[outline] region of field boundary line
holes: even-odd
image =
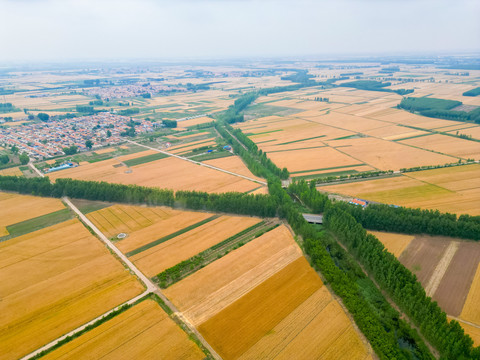
[[[131,140],[126,140],[129,142],[136,145],[152,150],[162,153],[169,156],[177,158],[181,160],[187,161],[197,165],[203,166],[214,170],[219,171],[238,177],[257,183],[264,185],[268,184],[265,182],[239,174],[223,169],[207,164],[190,159],[182,156],[178,155],[156,148],[141,144]]]
[[[442,257],[435,268],[433,274],[428,283],[425,287],[425,291],[427,296],[433,296],[438,288],[453,258],[457,251],[459,246],[459,242],[455,241],[451,241],[444,253]]]
[[[157,294],[165,304],[172,312],[177,314],[177,318],[181,320],[184,316],[179,310],[163,293],[155,284],[142,273],[138,269],[88,218],[66,197],[61,198],[67,205],[72,210],[77,214],[84,224],[90,227],[100,239],[103,242],[123,261],[124,265],[132,271],[143,281],[147,288],[143,293],[132,299],[103,314],[87,323],[56,339],[36,350],[22,357],[21,360],[28,360],[45,350],[47,350],[55,345],[60,341],[79,332],[89,325],[101,319],[116,309],[132,302],[132,303],[151,293]],[[210,353],[215,360],[223,360],[220,356],[191,323],[187,322],[183,322],[190,332],[194,334],[200,342]],[[29,165],[41,178],[46,176],[37,170],[30,161]]]
[[[454,316],[450,315],[447,316],[451,318],[451,319],[456,321],[460,323],[464,323],[473,327],[480,329],[480,325],[470,322]]]
[[[99,316],[75,329],[64,335],[54,340],[40,348],[31,353],[24,356],[19,360],[25,360],[29,359],[54,346],[59,342],[69,337],[74,335],[79,332],[84,330],[87,327],[94,324],[98,321],[109,315],[114,312],[118,311],[124,306],[133,304],[142,298],[148,295],[151,291],[147,289],[141,294],[121,304],[107,312],[102,314]]]

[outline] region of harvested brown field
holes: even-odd
[[[0,277],[7,280],[0,283],[2,298],[0,305],[0,342],[3,346],[0,359],[19,358],[141,293],[144,288],[137,281],[78,220],[71,220],[0,243]]]
[[[301,251],[295,243],[291,234],[285,226],[280,226],[241,247],[177,283],[164,291],[167,297],[173,301],[176,305],[193,324],[198,324],[205,321],[247,293],[287,265],[301,256]]]
[[[235,359],[244,353],[268,333],[286,317],[313,294],[322,286],[321,280],[303,256],[288,265],[235,302],[224,309],[199,326],[198,329],[210,345],[225,359]]]
[[[360,339],[347,316],[338,303],[334,300],[326,287],[324,285],[274,327],[270,332],[239,357],[244,360],[269,359],[292,359],[301,354],[304,359],[343,359],[347,360],[354,359],[364,359],[367,355],[367,349]]]
[[[479,309],[480,299],[480,263],[476,270],[476,272],[473,280],[464,306],[461,313],[460,318],[473,323],[480,325],[480,313]]]
[[[147,299],[106,322],[64,345],[44,357],[45,360],[75,359],[117,359],[121,358],[130,359],[151,359],[155,358],[170,359],[203,359],[205,356],[195,343],[189,339],[187,335],[160,307],[155,301]]]
[[[384,232],[376,231],[367,231],[378,238],[382,243],[388,251],[397,257],[399,257],[405,249],[410,243],[414,238],[414,236],[401,234]]]
[[[166,158],[138,165],[132,168],[127,173],[125,167],[113,167],[120,163],[115,158],[49,174],[49,176],[52,180],[58,178],[72,178],[81,180],[102,181],[124,184],[133,184],[171,189],[176,190],[193,190],[219,193],[233,191],[244,192],[257,188],[258,184],[251,181],[215,170],[199,166],[190,162],[172,157]],[[143,152],[130,155],[131,158],[147,155],[152,153]],[[126,157],[122,157],[118,160],[126,160]]]
[[[417,236],[410,243],[399,258],[400,262],[403,264],[415,274],[424,287],[427,285],[438,263],[442,257],[447,247],[453,239],[444,237],[434,237],[424,235],[426,236]]]
[[[146,276],[151,277],[193,256],[253,225],[261,221],[259,218],[235,216],[221,216],[221,217],[193,229],[170,240],[164,242],[149,249],[132,256],[131,259]]]
[[[480,261],[480,244],[476,242],[460,241],[459,247],[439,285],[439,286],[433,297],[447,314],[457,317],[459,316],[465,303],[469,291],[474,278],[477,267]]]
[[[4,227],[53,212],[64,209],[65,207],[63,203],[59,199],[47,198],[9,193],[0,192],[0,227]]]

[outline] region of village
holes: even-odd
[[[56,156],[65,154],[65,148],[76,147],[78,152],[90,150],[85,143],[90,140],[91,149],[117,144],[124,140],[122,135],[126,130],[130,128],[131,118],[114,114],[107,112],[102,112],[97,114],[69,119],[55,120],[56,121],[34,123],[13,127],[0,128],[0,143],[3,146],[16,146],[22,154],[24,151],[31,159],[40,160]],[[152,132],[157,125],[156,123],[140,119],[135,121],[135,132],[138,134]]]

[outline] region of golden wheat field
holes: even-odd
[[[119,160],[121,161],[150,154],[149,151],[115,159],[111,159],[85,165],[74,168],[52,173],[48,175],[52,180],[59,178],[72,178],[82,180],[104,181],[113,183],[126,184],[133,184],[171,189],[176,190],[193,190],[219,193],[233,191],[244,192],[257,188],[258,184],[254,182],[215,170],[200,166],[190,162],[172,157],[162,159],[138,165],[132,168],[128,169],[120,164]]]
[[[472,215],[480,215],[480,187],[478,180],[480,173],[480,165],[476,164],[467,165],[405,173],[404,175],[391,178],[365,181],[353,183],[325,186],[319,188],[325,191],[358,197],[373,201],[416,208],[435,209],[446,212],[466,213]]]
[[[367,231],[371,234],[375,236],[380,240],[387,250],[398,258],[414,238],[414,236],[401,234],[384,232],[376,231]]]
[[[281,269],[301,256],[301,251],[295,243],[288,229],[283,225],[266,233],[209,265],[168,288],[164,292],[194,325],[205,321],[247,293]]]
[[[188,127],[197,125],[207,123],[214,121],[212,118],[204,116],[205,117],[199,117],[194,119],[186,120],[179,122],[179,124],[183,127]]]
[[[235,155],[236,156],[231,156],[217,159],[204,161],[204,163],[210,165],[232,172],[255,179],[260,181],[264,181],[264,179],[254,176],[245,164],[240,157]]]
[[[64,204],[59,199],[38,197],[34,196],[0,192],[0,227],[4,227],[53,212],[65,209]]]
[[[237,358],[265,336],[282,320],[322,286],[321,280],[309,265],[304,257],[300,257],[282,269],[238,300],[198,326],[199,330],[204,337],[224,359],[233,359]]]
[[[480,314],[479,310],[480,302],[480,264],[479,264],[469,291],[463,309],[461,313],[460,318],[473,323],[480,325]]]
[[[344,311],[331,295],[326,287],[322,286],[274,327],[267,335],[263,337],[238,358],[243,360],[252,359],[292,359],[300,354],[307,359],[364,359],[369,356],[366,346],[362,342]]]
[[[21,357],[137,295],[143,291],[143,287],[106,249],[78,220],[71,220],[0,243],[0,277],[5,280],[0,283],[1,300],[0,305],[0,341],[2,348],[0,359],[8,359]]]
[[[131,259],[139,268],[143,273],[150,277],[154,276],[168,268],[199,253],[224,240],[261,221],[259,218],[232,216],[225,215],[218,218],[167,241],[132,256]]]
[[[9,168],[1,170],[0,171],[0,176],[23,176],[23,172],[18,168],[20,167],[11,167],[13,168]]]
[[[189,339],[187,335],[160,307],[155,301],[147,299],[127,310],[123,313],[93,329],[46,355],[44,359],[48,360],[75,359],[151,359],[155,358],[170,359],[183,359],[188,360],[203,359],[205,356],[195,343]]]

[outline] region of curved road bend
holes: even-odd
[[[252,178],[223,169],[207,164],[200,162],[184,157],[162,150],[135,142],[131,140],[126,140],[129,142],[138,146],[139,146],[152,150],[159,152],[172,157],[175,157],[182,160],[191,162],[192,163],[219,171],[235,176],[266,186],[268,184],[264,181],[261,181],[257,179]]]

